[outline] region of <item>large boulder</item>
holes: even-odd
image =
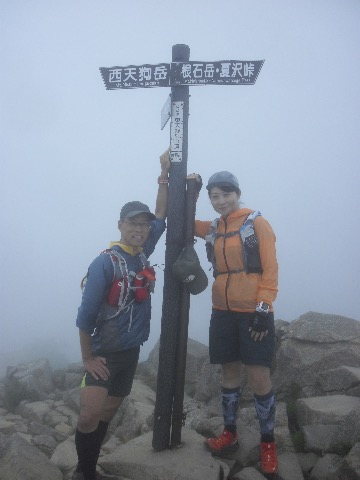
[[[126,443],[117,447],[112,454],[106,455],[99,459],[99,464],[107,473],[135,480],[215,480],[219,479],[220,466],[225,473],[225,479],[230,469],[225,463],[209,454],[203,445],[203,440],[201,436],[192,430],[182,429],[182,448],[177,448],[156,452],[152,449],[152,432],[149,432]]]
[[[0,435],[0,478],[8,480],[39,480],[39,472],[41,472],[41,478],[49,480],[62,480],[63,476],[59,468],[50,461],[44,453],[34,446],[30,444],[19,435],[15,433],[9,436]]]
[[[318,384],[325,393],[329,395],[342,394],[360,397],[360,368],[358,367],[342,366],[321,372],[319,372],[318,379]]]
[[[299,399],[296,404],[297,412],[297,421],[303,432],[305,444],[305,450],[321,454],[327,453],[338,454],[343,454],[351,448],[356,442],[360,441],[360,398],[343,395],[336,395],[332,396],[328,396]]]
[[[276,368],[272,378],[274,386],[278,393],[278,398],[285,397],[290,389],[296,387],[298,391],[298,397],[309,397],[330,394],[325,377],[320,382],[318,378],[319,374],[345,366],[358,368],[360,361],[360,321],[336,315],[309,312],[290,323],[285,329],[276,357]],[[352,388],[353,382],[349,381],[345,390]]]
[[[339,480],[340,476],[339,476],[342,468],[343,460],[341,456],[334,454],[325,454],[323,457],[319,458],[311,472],[310,476],[310,480]],[[346,480],[350,480],[350,478],[346,478]]]
[[[54,389],[51,366],[49,360],[43,358],[34,362],[28,363],[24,363],[11,367],[7,368],[5,380],[5,394],[7,398],[8,407],[12,407],[18,401],[25,399],[30,399],[34,401],[47,399],[49,395]]]

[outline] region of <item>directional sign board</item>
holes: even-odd
[[[172,86],[185,85],[204,85],[208,84],[225,85],[254,85],[262,67],[264,60],[258,61],[225,60],[214,62],[198,62],[194,61],[174,63],[171,64],[171,76],[170,80]]]
[[[100,67],[100,71],[107,90],[136,88],[167,87],[170,85],[170,64],[166,63],[155,65],[145,65],[137,66],[131,65],[124,67],[117,66],[109,68]]]
[[[185,85],[205,85],[209,84],[218,85],[254,85],[265,60],[248,61],[236,60],[223,60],[225,61],[205,62],[196,61],[165,63],[154,65],[145,65],[137,66],[131,65],[123,67],[117,66],[109,68],[101,67],[100,71],[107,90],[137,88],[166,87],[171,87]]]

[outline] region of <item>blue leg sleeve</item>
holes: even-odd
[[[232,389],[222,387],[221,393],[222,407],[225,427],[230,426],[236,426],[236,418],[237,412],[239,405],[240,395],[241,397],[240,386]]]
[[[255,406],[256,411],[260,426],[260,431],[262,435],[274,435],[276,405],[274,392],[271,390],[268,394],[261,396],[254,394]]]

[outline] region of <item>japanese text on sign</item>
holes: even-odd
[[[101,74],[104,82],[108,90],[122,88],[131,88],[169,86],[170,82],[170,64],[165,64],[133,66],[133,65],[122,67],[100,68]]]
[[[182,162],[183,136],[183,117],[184,101],[179,101],[177,102],[172,102],[171,120],[170,131],[170,162]]]
[[[230,85],[254,85],[265,60],[248,61],[234,60],[223,60],[225,61],[206,62],[194,61],[184,62],[164,63],[156,65],[147,65],[136,66],[132,65],[123,67],[100,68],[101,74],[107,90],[126,88],[136,88],[165,87],[185,85],[201,85],[212,84],[221,85],[225,84]]]
[[[208,62],[198,62],[192,61],[186,62],[172,63],[171,70],[171,85],[186,85],[217,84],[232,84],[236,85],[241,84],[254,84],[265,60],[257,61],[250,61],[224,60],[226,61]]]

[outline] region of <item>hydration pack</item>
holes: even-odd
[[[143,270],[136,273],[128,270],[127,264],[125,259],[120,253],[113,249],[106,249],[100,254],[106,254],[110,257],[114,271],[112,283],[108,292],[106,299],[107,304],[118,309],[117,314],[123,309],[134,301],[139,302],[145,301],[154,290],[155,280],[155,272],[153,267],[149,266],[145,255],[142,251],[139,256],[143,265]],[[84,293],[85,286],[88,276],[88,274],[81,280],[81,288]]]
[[[208,233],[205,237],[206,245],[207,259],[212,263],[215,277],[219,274],[239,273],[239,272],[244,271],[247,273],[262,273],[261,261],[259,247],[259,241],[255,234],[254,225],[254,221],[257,216],[262,216],[258,210],[250,213],[243,224],[238,231],[229,232],[224,234],[218,233],[219,218],[216,218],[211,224]],[[227,238],[239,234],[243,247],[243,255],[244,269],[237,269],[232,271],[218,272],[215,267],[214,245],[217,238],[222,237]]]

